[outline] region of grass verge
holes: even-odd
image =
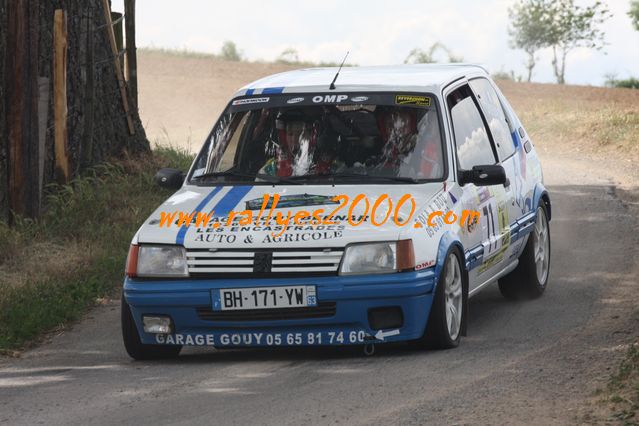
[[[61,327],[66,323],[76,319],[98,299],[112,294],[121,283],[128,245],[137,228],[160,203],[170,195],[170,191],[161,189],[153,183],[153,176],[159,167],[172,167],[187,170],[193,156],[187,152],[169,148],[156,148],[153,153],[140,157],[130,158],[92,168],[66,186],[55,185],[48,188],[47,211],[36,221],[16,217],[16,225],[10,228],[0,221],[0,352],[9,353],[23,348],[47,331]]]
[[[608,420],[617,421],[625,425],[639,425],[639,342],[630,346],[617,372],[611,378],[608,385],[607,400],[612,410],[612,415]]]

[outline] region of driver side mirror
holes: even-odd
[[[182,186],[185,177],[183,172],[179,170],[170,168],[163,168],[158,171],[154,177],[154,181],[160,186],[164,188],[177,190]]]
[[[472,170],[459,170],[458,182],[462,186],[468,183],[471,183],[477,186],[488,186],[502,184],[507,186],[508,182],[504,168],[500,165],[480,165],[472,167]]]

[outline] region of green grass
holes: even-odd
[[[35,221],[16,217],[16,225],[11,228],[0,222],[0,298],[0,351],[7,352],[20,349],[46,332],[78,318],[91,305],[98,299],[113,294],[121,283],[128,246],[135,231],[146,218],[171,193],[154,184],[153,177],[158,168],[165,167],[187,169],[192,159],[190,154],[168,148],[158,148],[151,154],[93,168],[67,185],[48,187],[47,210],[39,220]],[[33,258],[38,255],[35,267]]]
[[[631,345],[617,371],[611,378],[608,385],[608,401],[611,405],[612,413],[609,420],[614,420],[626,425],[639,425],[639,343]]]

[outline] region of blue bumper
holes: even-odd
[[[434,269],[422,271],[379,275],[252,279],[205,279],[149,280],[124,279],[124,296],[131,309],[142,343],[149,344],[175,344],[223,347],[258,346],[334,345],[391,342],[417,339],[423,335],[432,303],[436,279]],[[319,315],[294,318],[259,319],[226,317],[221,319],[212,308],[212,295],[217,289],[230,288],[281,286],[286,285],[315,285],[318,306],[330,306],[329,312],[325,310]],[[383,307],[401,308],[403,318],[402,325],[395,330],[374,330],[369,323],[369,309]],[[144,333],[142,323],[142,316],[151,314],[171,316],[173,324],[173,335],[157,335]]]

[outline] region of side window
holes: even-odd
[[[482,108],[491,133],[495,142],[500,159],[502,160],[513,154],[515,149],[511,134],[510,133],[508,123],[502,105],[496,92],[488,80],[484,78],[478,78],[470,81],[470,85],[476,96]]]
[[[447,99],[450,114],[452,121],[458,159],[461,168],[468,170],[477,165],[496,164],[496,159],[481,116],[472,97],[468,86],[463,86],[449,95]]]

